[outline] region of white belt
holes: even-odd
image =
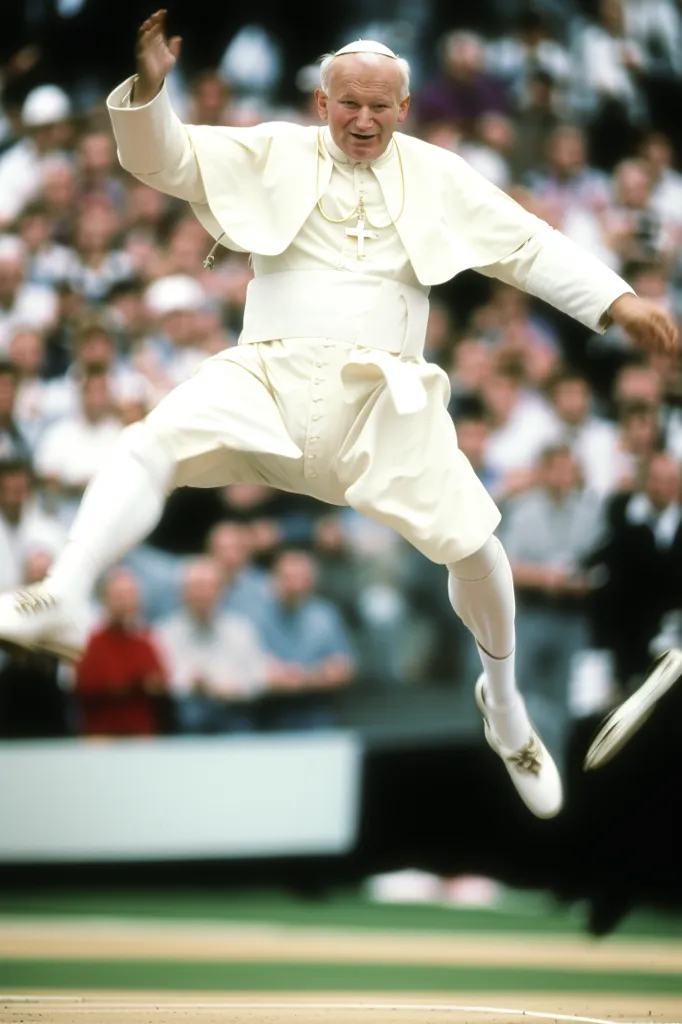
[[[238,344],[257,343],[290,338],[327,338],[357,346],[359,350],[350,355],[347,365],[375,365],[381,370],[399,413],[409,413],[425,407],[426,396],[417,365],[402,360],[422,358],[429,308],[428,297],[417,289],[389,280],[379,280],[343,272],[291,271],[259,276],[250,282],[247,292],[243,328]]]

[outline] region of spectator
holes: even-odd
[[[263,609],[260,630],[265,649],[272,661],[269,673],[269,684],[273,695],[268,702],[265,719],[268,729],[284,729],[326,727],[334,724],[333,694],[351,682],[355,671],[348,638],[339,613],[332,604],[315,594],[316,568],[312,558],[304,552],[289,550],[279,555],[274,565],[272,594]]]
[[[595,646],[612,649],[618,683],[627,690],[639,685],[651,659],[649,645],[657,634],[665,614],[680,607],[680,580],[682,576],[682,512],[680,505],[680,471],[678,463],[665,453],[655,453],[642,475],[641,486],[633,493],[614,494],[605,511],[606,531],[604,542],[597,548],[591,561],[599,568],[604,582],[593,602]]]
[[[76,259],[70,278],[88,302],[101,302],[112,286],[120,281],[133,276],[133,267],[129,255],[114,246],[114,239],[120,228],[119,218],[111,204],[100,199],[89,199],[76,221],[75,236]]]
[[[466,136],[472,134],[475,123],[480,116],[490,112],[508,113],[509,103],[502,85],[485,70],[485,52],[482,39],[473,33],[457,31],[448,35],[442,40],[443,54],[443,68],[441,76],[432,82],[428,82],[415,98],[417,120],[422,129],[443,123],[448,124],[452,123]]]
[[[491,431],[488,446],[488,466],[500,481],[500,490],[496,495],[499,500],[525,489],[533,483],[536,461],[541,451],[549,442],[554,424],[549,406],[537,393],[523,388],[522,375],[517,368],[500,366],[485,379],[482,389],[482,396]]]
[[[548,322],[532,309],[529,296],[509,284],[496,280],[493,285],[490,301],[476,310],[470,323],[480,336],[496,344],[496,359],[520,367],[526,382],[537,386],[542,385],[548,380],[556,368],[559,352],[557,335]],[[480,268],[480,272],[485,275],[487,268]]]
[[[528,76],[524,98],[514,123],[516,138],[514,149],[511,155],[511,168],[514,181],[522,181],[530,172],[542,166],[544,162],[548,138],[555,132],[560,122],[559,107],[555,80],[546,71],[537,70]]]
[[[70,731],[69,701],[61,683],[59,661],[54,657],[17,648],[2,657],[0,661],[0,738],[17,740],[65,737]],[[39,550],[27,557],[23,570],[23,581],[29,585],[44,580],[52,560],[51,555]]]
[[[250,704],[264,690],[267,680],[267,662],[254,628],[244,616],[220,610],[222,576],[217,565],[212,559],[202,558],[190,562],[185,569],[182,608],[157,626],[156,633],[169,668],[169,677],[180,727],[184,732],[216,733],[249,731],[253,726]]]
[[[517,593],[517,672],[524,683],[530,715],[551,739],[560,754],[568,721],[570,667],[572,656],[588,647],[589,634],[585,599],[590,587],[583,569],[583,562],[596,544],[601,527],[599,499],[581,487],[578,463],[566,446],[551,446],[541,454],[538,469],[538,486],[511,505],[501,531],[511,564]]]
[[[223,521],[215,525],[209,534],[207,546],[208,553],[218,567],[221,581],[220,610],[240,615],[257,624],[262,606],[269,590],[267,574],[250,563],[250,548],[247,530],[241,524]]]
[[[618,486],[618,433],[614,424],[595,415],[593,409],[593,398],[588,381],[579,374],[569,370],[561,373],[552,381],[549,391],[553,411],[555,415],[555,443],[567,446],[579,464],[581,477],[587,489],[604,496]]]
[[[115,209],[119,214],[123,211],[125,200],[125,189],[121,179],[114,140],[109,130],[91,130],[81,137],[78,146],[78,159],[77,163],[79,176],[78,188],[81,200],[100,199],[105,206]]]
[[[45,347],[43,335],[34,329],[26,328],[19,328],[10,337],[8,349],[9,359],[16,373],[16,394],[14,406],[14,417],[21,435],[25,438],[30,448],[34,449],[46,422],[46,403],[48,386],[40,376],[45,360]]]
[[[71,353],[73,361],[65,374],[50,382],[45,395],[44,414],[46,419],[52,420],[75,415],[80,407],[82,382],[89,376],[101,375],[106,377],[111,393],[113,405],[119,406],[133,395],[139,395],[145,404],[150,403],[153,397],[153,390],[142,374],[131,369],[127,360],[119,356],[109,320],[101,313],[90,312],[82,315],[75,320],[71,329]]]
[[[125,569],[115,569],[107,577],[103,586],[104,621],[91,635],[76,671],[75,693],[79,710],[79,731],[86,736],[105,736],[120,737],[156,735],[160,731],[162,699],[166,691],[166,675],[158,650],[147,629],[140,624],[140,598],[136,578]]]
[[[107,379],[102,373],[85,378],[79,386],[80,404],[77,412],[61,419],[46,430],[35,453],[36,472],[51,497],[51,503],[65,522],[70,523],[87,484],[97,468],[111,453],[122,429],[122,424],[114,414],[113,400]]]
[[[587,163],[587,145],[584,132],[579,126],[564,124],[557,126],[547,139],[544,166],[534,168],[527,176],[526,180],[534,196],[545,203],[551,211],[550,219],[559,227],[565,229],[571,222],[566,218],[577,210],[597,214],[606,206],[610,198],[609,182],[606,175]]]
[[[490,72],[506,82],[518,106],[523,106],[528,99],[529,85],[533,75],[541,72],[560,86],[567,85],[572,71],[570,54],[552,37],[545,19],[538,11],[526,11],[518,19],[514,32],[494,42],[487,47],[487,65]]]
[[[28,94],[22,108],[21,118],[25,136],[0,157],[0,230],[7,228],[20,213],[25,205],[35,198],[40,189],[42,166],[46,156],[65,147],[70,141],[69,125],[72,112],[70,102],[66,94],[55,85],[42,85]]]
[[[162,278],[152,284],[147,292],[146,299],[148,310],[155,319],[157,329],[147,337],[133,356],[133,364],[149,381],[159,398],[190,376],[208,354],[198,346],[198,314],[207,301],[206,293],[196,280],[186,275],[176,275]]]
[[[57,520],[41,511],[35,496],[32,477],[28,465],[19,461],[5,460],[0,462],[0,587],[4,591],[15,588],[23,582],[26,562],[34,555],[41,554],[52,558],[60,552],[66,541],[66,534]]]
[[[653,207],[652,196],[652,179],[648,165],[642,161],[631,159],[620,163],[614,171],[614,203],[604,213],[604,232],[606,244],[617,256],[622,267],[629,262],[645,262],[671,256],[675,238],[673,224],[662,222]]]
[[[16,405],[19,375],[19,371],[10,361],[0,361],[0,460],[19,460],[29,464],[32,460],[32,453],[27,440],[20,428],[18,423]]]
[[[23,244],[17,236],[9,235],[0,235],[0,354],[6,351],[10,333],[19,326],[30,326],[45,330],[54,325],[58,311],[56,297],[53,290],[43,285],[31,283],[26,278],[26,256]]]
[[[670,137],[661,132],[649,132],[640,144],[638,155],[645,162],[650,178],[652,189],[650,205],[662,223],[669,223],[679,225],[682,221],[682,175],[674,167],[674,152]]]
[[[73,272],[75,256],[73,250],[69,247],[55,243],[52,239],[52,222],[45,203],[37,199],[25,207],[18,221],[18,234],[23,244],[25,261],[27,282],[53,288]]]
[[[188,124],[219,126],[229,124],[229,90],[226,80],[217,70],[210,69],[201,72],[195,76],[191,83],[190,90],[190,107],[187,119]]]
[[[598,167],[609,167],[616,161],[625,157],[633,148],[636,130],[646,122],[647,110],[639,79],[645,69],[646,55],[635,41],[627,36],[623,0],[599,0],[597,21],[584,27],[577,38],[574,92],[577,105],[590,122],[591,147],[594,161]]]
[[[67,245],[71,244],[75,219],[78,213],[78,196],[76,168],[72,161],[64,156],[56,154],[45,159],[42,168],[42,182],[41,197],[46,207],[52,226],[51,234],[54,241]]]

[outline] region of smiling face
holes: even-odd
[[[376,159],[385,151],[398,124],[406,119],[410,99],[400,99],[401,84],[399,67],[393,58],[373,54],[369,60],[366,55],[346,54],[334,59],[329,72],[328,94],[317,88],[315,94],[320,118],[328,122],[333,140],[350,159],[364,162]]]

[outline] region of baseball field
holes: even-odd
[[[585,935],[580,909],[559,909],[539,896],[515,894],[495,909],[459,909],[429,905],[375,905],[356,894],[343,893],[308,903],[278,893],[152,892],[66,892],[0,896],[0,1021],[15,1024],[117,1024],[242,1022],[246,1024],[272,1024],[277,1021],[307,1024],[388,1024],[509,1024],[522,1020],[561,1020],[682,1022],[682,920],[637,913],[614,935],[598,941]]]

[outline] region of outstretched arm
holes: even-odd
[[[197,161],[187,132],[170,105],[164,80],[175,64],[180,51],[181,41],[179,37],[167,39],[165,33],[166,10],[159,10],[145,21],[138,31],[136,54],[137,74],[112,91],[107,103],[118,148],[119,161],[123,167],[140,180],[163,192],[194,203],[206,203],[207,199]]]
[[[560,233],[546,225],[510,256],[489,266],[476,268],[480,273],[503,281],[540,298],[601,334],[612,323],[618,323],[638,347],[656,350],[673,350],[677,343],[677,328],[670,316],[653,302],[637,297],[627,283],[598,259]]]

